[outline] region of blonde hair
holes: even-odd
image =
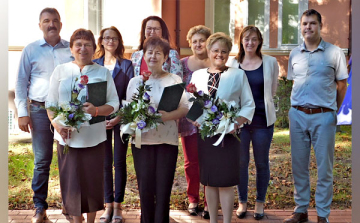
[[[213,34],[207,39],[206,46],[207,50],[210,50],[212,46],[214,43],[219,41],[219,42],[223,43],[227,46],[229,51],[231,51],[232,47],[232,40],[229,36],[222,32],[218,32]]]
[[[211,30],[207,27],[203,25],[199,25],[195,26],[189,29],[188,34],[187,32],[187,36],[186,38],[189,43],[190,47],[192,44],[191,39],[193,36],[193,35],[197,34],[201,34],[205,36],[207,40],[207,38],[211,35]]]

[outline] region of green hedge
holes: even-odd
[[[277,121],[275,122],[275,126],[281,128],[289,128],[288,112],[290,108],[291,104],[290,103],[290,98],[292,87],[292,81],[287,80],[285,76],[281,78],[283,79],[279,80],[279,84],[276,95],[274,99],[274,102],[277,109],[276,115],[277,117]]]

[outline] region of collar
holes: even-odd
[[[321,40],[318,46],[317,47],[313,52],[320,50],[323,51],[325,50],[325,44],[326,44],[324,40],[321,38]],[[306,49],[306,46],[304,41],[300,46],[300,50],[301,52],[305,51],[309,52],[310,51]]]
[[[69,44],[66,43],[68,42],[60,38],[60,40],[54,47],[60,46],[65,47],[69,47]],[[47,45],[52,46],[46,42],[45,38],[43,38],[39,40],[39,45],[42,46]]]

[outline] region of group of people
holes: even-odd
[[[57,144],[61,194],[64,214],[72,217],[75,223],[83,222],[82,214],[87,212],[87,222],[93,223],[98,210],[106,209],[99,221],[109,223],[122,223],[121,204],[124,200],[127,175],[126,166],[126,155],[129,141],[120,137],[120,117],[108,116],[118,110],[123,100],[131,101],[143,82],[142,71],[150,71],[151,75],[146,83],[152,87],[149,93],[152,103],[157,107],[165,87],[184,82],[193,84],[211,97],[236,102],[240,108],[233,130],[225,136],[221,145],[213,146],[219,136],[207,137],[203,140],[198,133],[199,122],[185,119],[190,106],[189,94],[184,91],[177,109],[171,112],[159,111],[164,124],[141,134],[141,150],[131,144],[140,197],[142,223],[169,223],[169,203],[178,154],[179,136],[182,143],[190,215],[198,215],[200,182],[205,190],[203,217],[213,223],[217,222],[218,206],[221,202],[224,223],[231,223],[234,201],[234,185],[238,188],[239,204],[236,214],[241,220],[247,216],[248,170],[251,141],[255,160],[257,192],[253,217],[257,220],[264,218],[264,206],[270,175],[269,152],[274,130],[276,115],[273,99],[278,85],[279,68],[275,58],[261,53],[263,38],[258,28],[252,25],[243,28],[239,37],[239,51],[235,58],[229,60],[233,40],[224,33],[211,33],[210,29],[202,25],[191,27],[187,36],[193,55],[180,59],[178,52],[171,47],[169,32],[165,22],[160,17],[150,16],[143,20],[140,35],[140,43],[137,51],[133,53],[130,61],[124,58],[125,47],[119,30],[113,26],[101,30],[97,45],[92,31],[84,29],[75,30],[69,42],[60,38],[61,20],[58,11],[53,8],[44,8],[40,14],[39,25],[45,37],[28,45],[23,50],[16,87],[16,102],[19,118],[19,128],[24,131],[31,132],[34,156],[33,199],[36,211],[32,219],[32,223],[42,223],[46,218],[48,181],[53,149],[53,138]],[[332,197],[332,170],[336,123],[336,113],[345,95],[347,74],[345,56],[338,47],[324,41],[319,34],[322,27],[321,14],[310,8],[301,16],[301,27],[304,43],[292,50],[289,60],[288,79],[294,82],[291,98],[291,108],[289,112],[293,172],[295,188],[294,195],[296,207],[292,216],[283,222],[307,222],[307,209],[310,201],[309,166],[310,148],[314,146],[318,169],[318,180],[315,199],[319,222],[328,222]],[[85,75],[88,77],[88,84],[106,81],[106,104],[95,106],[89,102],[84,102],[84,111],[93,117],[107,116],[106,120],[82,127],[79,131],[72,131],[54,121],[54,112],[48,108],[70,100],[73,85]],[[68,154],[63,153],[66,143],[69,147]],[[80,92],[78,98],[85,96],[86,92]],[[236,139],[232,134],[236,134],[241,140]],[[115,172],[113,180],[113,165]]]

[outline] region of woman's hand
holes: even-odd
[[[119,118],[118,116],[110,120],[106,120],[106,129],[114,129],[112,128],[120,122],[120,116]]]
[[[53,125],[55,130],[59,133],[62,138],[65,143],[66,141],[66,140],[71,138],[71,131],[69,127],[65,127],[56,123],[57,122],[52,122],[52,126]]]
[[[192,121],[192,120],[187,118],[187,122],[188,121],[195,126],[199,128],[201,126],[198,122],[194,121]]]
[[[233,134],[239,134],[241,131],[241,127],[245,122],[249,121],[249,120],[241,116],[236,119],[237,123],[234,124],[234,130],[228,133]]]
[[[96,115],[96,108],[92,103],[86,102],[83,105],[83,111],[89,114],[93,117],[97,116]]]
[[[172,120],[170,115],[168,114],[170,113],[162,110],[157,111],[161,114],[161,120],[164,122],[171,120]]]

